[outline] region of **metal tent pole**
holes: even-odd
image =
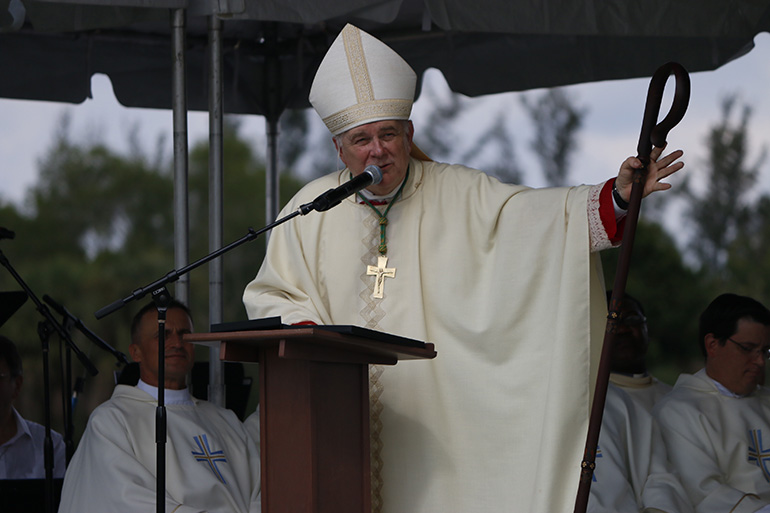
[[[282,109],[280,97],[280,65],[277,47],[277,37],[273,25],[267,24],[266,28],[265,41],[266,50],[265,54],[266,62],[265,80],[266,84],[265,109],[267,145],[265,219],[268,224],[276,219],[279,211],[279,179],[278,156],[279,120]]]
[[[174,262],[175,268],[182,268],[189,262],[189,224],[188,201],[188,142],[187,109],[185,74],[186,64],[185,58],[186,40],[185,34],[186,26],[185,9],[176,9],[171,11],[172,25],[173,62],[172,76],[173,151],[174,155],[174,197],[173,201],[174,217]],[[175,297],[184,303],[189,305],[189,276],[182,276],[175,287]]]
[[[209,250],[213,252],[223,246],[223,99],[222,58],[222,21],[213,15],[208,17],[209,53]],[[221,323],[223,319],[223,258],[216,258],[209,263],[209,324]],[[223,375],[223,365],[219,357],[219,346],[209,348],[209,377],[208,400],[217,405],[225,407],[225,395]]]

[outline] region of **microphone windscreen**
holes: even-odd
[[[371,185],[379,184],[382,180],[382,171],[378,166],[374,165],[368,165],[364,170],[364,172],[372,176],[372,181]]]

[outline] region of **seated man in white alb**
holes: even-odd
[[[686,513],[694,511],[678,477],[667,460],[666,451],[659,430],[648,411],[621,388],[609,383],[596,457],[596,466],[587,509],[588,513],[633,513],[646,512]]]
[[[671,390],[671,386],[658,380],[648,372],[646,359],[649,341],[648,325],[643,306],[636,298],[626,293],[621,301],[619,322],[615,335],[611,363],[611,369],[610,382],[621,388],[650,413],[656,402]],[[607,299],[609,303],[612,291],[607,291]]]
[[[693,375],[681,374],[672,391],[656,405],[653,413],[660,426],[670,459],[679,473],[683,484],[698,513],[766,513],[770,512],[770,391],[763,386],[766,360],[770,354],[770,310],[754,299],[733,294],[723,294],[716,298],[700,316],[699,343],[706,360],[704,368]]]
[[[177,513],[258,513],[260,509],[260,466],[258,448],[234,412],[192,397],[187,388],[187,377],[194,363],[194,350],[191,344],[182,341],[183,335],[194,330],[188,308],[175,300],[166,312],[164,395],[167,419],[165,511]],[[156,509],[156,448],[155,437],[158,390],[158,334],[157,309],[151,302],[137,313],[131,327],[132,341],[129,347],[131,358],[140,365],[140,382],[135,386],[117,385],[110,400],[96,408],[91,416],[78,448],[66,473],[59,512],[145,513]]]

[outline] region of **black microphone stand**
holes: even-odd
[[[88,328],[78,317],[74,315],[65,307],[46,294],[44,294],[43,299],[46,302],[60,314],[64,316],[65,322],[67,320],[85,336],[101,349],[112,354],[116,359],[118,364],[129,364],[127,356],[114,348]]]
[[[165,286],[153,292],[153,300],[158,312],[158,403],[156,410],[156,510],[160,513],[165,512],[166,455],[167,419],[165,404],[165,327],[167,310],[172,298]]]
[[[46,475],[45,482],[45,501],[47,513],[54,513],[53,471],[54,465],[53,443],[51,435],[50,375],[49,366],[49,337],[54,332],[58,333],[60,340],[64,340],[68,346],[76,355],[84,366],[93,376],[99,372],[86,355],[81,352],[74,343],[68,333],[61,324],[57,322],[48,309],[38,298],[10,263],[6,257],[0,249],[0,264],[7,268],[10,273],[35,304],[39,313],[43,316],[44,320],[38,323],[38,334],[42,345],[44,388],[45,431],[44,452],[45,471]]]
[[[163,513],[165,509],[165,447],[167,435],[167,419],[164,400],[165,390],[164,380],[165,376],[165,324],[167,307],[171,300],[171,296],[168,292],[166,285],[178,280],[181,276],[247,242],[254,240],[260,235],[299,215],[305,215],[314,210],[325,210],[339,203],[342,199],[334,198],[337,202],[330,206],[321,202],[326,199],[322,194],[313,202],[302,205],[295,211],[275,221],[256,231],[250,227],[247,234],[241,238],[221,248],[178,270],[172,270],[163,277],[143,287],[136,289],[129,295],[106,306],[95,312],[95,318],[100,319],[121,308],[132,301],[140,299],[150,292],[158,310],[159,335],[158,340],[158,406],[156,410],[156,446],[157,450],[156,473],[156,513]],[[348,195],[358,191],[351,190]]]
[[[263,233],[300,214],[300,211],[296,211],[256,231],[249,227],[247,235],[221,248],[178,270],[171,270],[163,277],[143,287],[136,289],[129,295],[106,306],[95,312],[95,318],[100,319],[116,311],[132,301],[140,299],[149,293],[152,293],[163,288],[168,284],[176,281],[182,276],[188,273],[194,269],[216,258],[245,243],[253,240]]]
[[[65,447],[66,461],[68,466],[75,451],[74,438],[73,404],[68,399],[69,394],[68,390],[72,383],[72,363],[71,352],[68,348],[64,349],[60,341],[60,363],[61,361],[61,355],[64,354],[63,368],[60,368],[62,385],[62,410],[64,413],[64,431],[63,435]],[[62,321],[62,324],[67,333],[71,335],[73,325],[71,320],[65,317]],[[44,295],[44,300],[48,296]]]
[[[85,380],[88,373],[84,372],[82,377],[78,377],[74,384],[72,378],[71,353],[67,348],[65,367],[62,371],[63,381],[62,389],[63,403],[63,410],[65,414],[65,426],[64,439],[66,448],[67,464],[71,460],[75,449],[73,440],[74,428],[74,411],[77,404],[78,394],[83,391]],[[42,299],[59,314],[63,316],[62,323],[69,334],[73,327],[77,329],[97,346],[113,355],[117,361],[117,365],[128,364],[128,359],[124,353],[116,350],[87,327],[82,321],[63,306],[45,293]]]
[[[361,182],[357,188],[344,188],[344,186],[357,179],[351,180],[342,186],[328,191],[320,195],[312,202],[301,205],[297,210],[269,224],[257,231],[249,228],[247,235],[221,248],[178,270],[172,270],[163,277],[143,287],[136,289],[129,295],[106,306],[95,312],[95,318],[100,319],[119,309],[133,300],[140,299],[145,296],[148,292],[152,293],[163,288],[168,284],[177,281],[181,276],[245,243],[254,240],[260,235],[299,215],[306,215],[314,210],[325,211],[339,204],[344,197],[354,194],[371,183],[378,183],[381,179],[381,171],[375,166],[368,166],[365,170],[370,179],[367,183]],[[340,194],[341,188],[345,191]]]

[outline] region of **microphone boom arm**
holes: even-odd
[[[115,356],[119,363],[128,364],[127,356],[123,353],[115,349],[100,337],[88,328],[79,318],[74,315],[65,307],[46,294],[44,294],[42,299],[46,302],[55,310],[69,320],[72,324],[75,327],[97,346]]]
[[[140,299],[148,293],[156,291],[177,280],[194,269],[216,258],[245,243],[255,239],[260,235],[299,215],[305,215],[313,210],[325,211],[339,203],[343,198],[364,188],[369,185],[379,183],[382,178],[382,171],[376,166],[371,165],[366,167],[363,173],[335,189],[331,189],[317,198],[313,202],[302,205],[295,211],[275,221],[256,231],[251,227],[245,236],[221,248],[178,270],[172,270],[163,277],[143,287],[136,289],[129,295],[106,306],[95,312],[95,318],[100,319],[121,308],[126,304],[134,300]],[[344,194],[342,198],[336,199],[340,194]],[[330,204],[330,200],[337,203]]]

